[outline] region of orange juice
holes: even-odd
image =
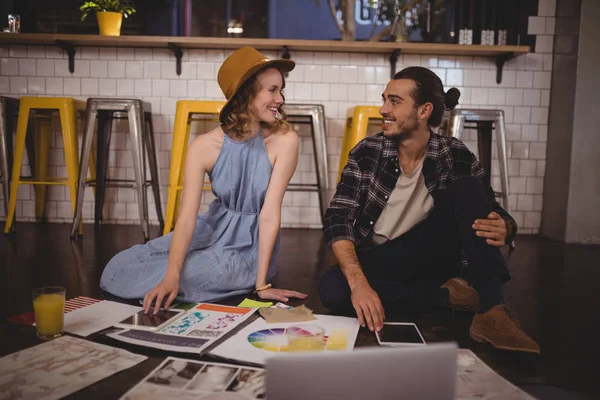
[[[33,304],[36,326],[38,332],[38,336],[43,339],[48,339],[57,337],[63,335],[64,315],[65,293],[63,288],[42,288],[35,291],[33,297]]]

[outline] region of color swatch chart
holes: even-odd
[[[296,327],[292,328],[279,328],[265,329],[253,332],[248,337],[248,342],[258,349],[274,352],[287,352],[288,339],[286,333],[286,329],[294,329],[294,335],[305,335],[309,337],[313,334],[307,331],[303,331],[301,328]],[[328,335],[324,336],[323,351],[342,351],[346,350],[348,343],[349,331],[345,329],[331,329]]]

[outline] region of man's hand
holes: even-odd
[[[502,247],[505,243],[507,235],[507,222],[499,216],[496,212],[491,212],[486,219],[476,219],[471,227],[475,230],[477,236],[486,238],[487,244],[497,247]]]
[[[352,288],[351,300],[357,314],[360,324],[364,327],[366,323],[371,331],[380,331],[383,326],[383,322],[385,318],[384,310],[380,299],[376,292],[371,287],[366,280]]]

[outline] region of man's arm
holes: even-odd
[[[493,189],[489,186],[487,186],[487,196],[489,201],[492,206],[492,213],[486,217],[489,220],[497,220],[500,218],[504,221],[505,233],[505,239],[504,243],[507,244],[512,243],[516,236],[518,228],[516,222],[508,212],[497,202]],[[465,145],[461,143],[470,154],[471,156],[471,174],[482,179],[485,174],[483,168],[473,153],[468,150]]]
[[[353,222],[361,208],[360,194],[362,174],[356,159],[357,147],[350,152],[347,165],[345,166],[335,194],[325,215],[323,229],[326,242],[331,247],[348,282],[352,293],[351,299],[361,326],[368,325],[370,330],[380,330],[383,324],[384,312],[381,302],[377,294],[370,286],[363,272],[357,256],[355,247],[358,241],[355,237]]]
[[[377,294],[371,287],[361,268],[356,252],[354,244],[348,240],[340,240],[333,243],[332,249],[339,263],[341,269],[348,282],[351,292],[351,300],[361,326],[367,325],[371,331],[381,331],[385,315],[382,303]]]

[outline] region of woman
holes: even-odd
[[[282,201],[287,187],[297,165],[299,140],[297,134],[288,127],[282,107],[283,103],[284,73],[292,70],[296,65],[291,60],[270,60],[252,47],[244,47],[231,54],[223,63],[218,73],[218,84],[228,100],[219,116],[221,126],[194,139],[188,149],[184,170],[184,180],[181,210],[173,233],[153,240],[144,245],[137,245],[116,255],[105,268],[101,280],[101,287],[110,293],[123,298],[144,298],[144,310],[148,313],[154,301],[154,312],[158,312],[163,300],[165,309],[177,298],[183,301],[196,302],[216,301],[231,296],[246,293],[254,289],[260,298],[287,302],[291,297],[306,298],[305,294],[271,287],[268,283],[274,275],[278,248]],[[198,216],[206,172],[209,176],[213,192],[216,197],[205,214]]]

